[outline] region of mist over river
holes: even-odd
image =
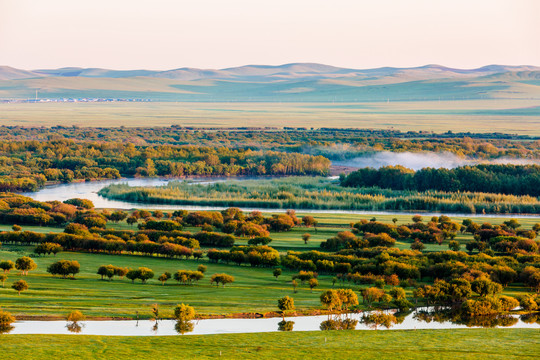
[[[352,158],[345,160],[332,161],[333,165],[361,168],[367,167],[378,168],[386,166],[393,166],[400,165],[415,170],[419,170],[427,167],[452,169],[460,166],[482,164],[504,164],[525,165],[540,164],[540,159],[526,159],[510,158],[506,157],[488,160],[476,159],[461,157],[449,152],[422,152],[418,153],[408,152],[395,152],[384,151]]]

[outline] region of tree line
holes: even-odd
[[[135,145],[129,141],[116,142],[110,141],[77,141],[65,139],[54,140],[0,141],[0,191],[35,191],[48,181],[69,182],[79,179],[109,179],[138,176],[184,176],[195,175],[199,176],[272,175],[326,175],[331,161],[321,156],[314,156],[297,153],[289,153],[269,150],[231,149],[224,147],[207,147],[187,145],[178,146],[168,145]]]
[[[430,190],[452,192],[479,192],[501,194],[540,196],[540,165],[508,165],[480,165],[459,167],[452,169],[444,169],[424,168],[416,172],[401,166],[389,166],[378,169],[368,168],[361,169],[340,178],[341,185],[347,187],[375,187],[398,190],[426,191]]]

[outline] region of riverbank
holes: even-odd
[[[279,332],[271,333],[207,335],[203,336],[193,335],[180,338],[176,336],[164,337],[129,337],[50,335],[2,335],[2,354],[4,358],[33,359],[42,360],[76,358],[80,360],[133,358],[138,360],[185,359],[252,359],[265,360],[286,359],[291,360],[311,358],[328,359],[377,359],[381,360],[410,359],[463,359],[467,360],[492,359],[510,360],[519,359],[533,359],[539,357],[540,333],[537,329],[453,329],[455,330],[370,331]]]

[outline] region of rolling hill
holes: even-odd
[[[350,69],[312,63],[295,63],[277,66],[251,65],[216,70],[211,69],[181,68],[163,71],[147,70],[117,70],[73,67],[56,69],[21,70],[6,66],[0,67],[0,99],[21,99],[34,98],[37,90],[39,99],[93,98],[136,99],[152,101],[215,102],[237,101],[244,102],[337,102],[442,101],[477,99],[540,99],[540,68],[532,66],[518,66],[490,65],[475,69],[455,69],[437,65],[429,65],[412,68],[400,68]]]

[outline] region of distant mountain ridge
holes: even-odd
[[[333,78],[343,77],[348,78],[372,76],[389,76],[399,74],[405,75],[423,73],[437,78],[470,75],[480,76],[515,71],[540,71],[540,67],[527,65],[519,66],[497,65],[489,65],[474,69],[457,69],[434,64],[407,68],[386,67],[366,69],[358,69],[344,68],[315,63],[291,63],[280,65],[248,65],[237,67],[218,69],[180,68],[168,70],[115,70],[99,68],[90,68],[70,67],[55,69],[22,70],[7,66],[0,66],[0,80],[13,80],[43,77],[72,77],[125,78],[141,76],[183,80],[218,79],[261,78],[270,76],[280,79],[304,77]]]
[[[208,102],[235,101],[350,102],[415,101],[470,99],[540,99],[540,67],[530,66],[487,65],[476,69],[456,69],[434,64],[408,68],[385,67],[369,69],[350,69],[314,63],[293,63],[281,65],[250,65],[221,69],[180,68],[160,71],[143,69],[121,70],[70,67],[55,69],[22,70],[7,66],[0,66],[0,100],[49,99],[136,99],[154,101],[203,101]],[[526,110],[534,115],[537,109]]]

